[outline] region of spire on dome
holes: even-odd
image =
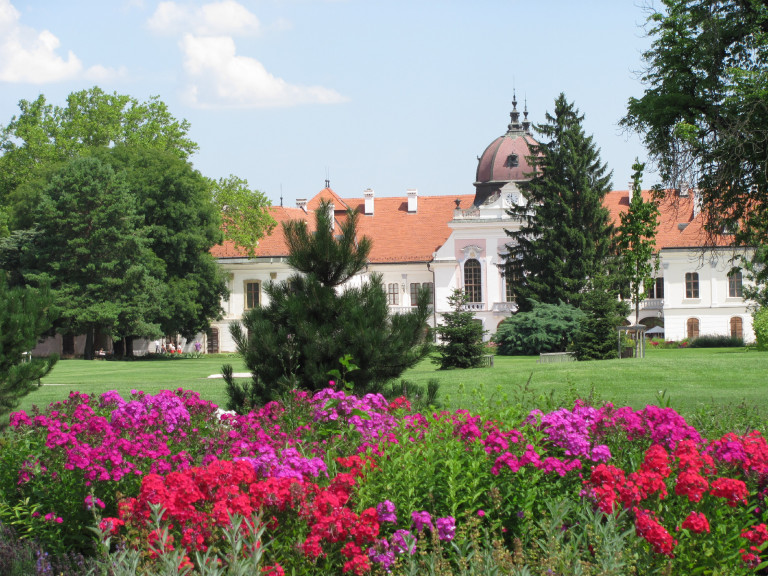
[[[531,123],[528,119],[527,101],[527,97],[526,95],[524,102],[525,102],[524,107],[524,119],[522,123],[522,127],[525,133],[530,135],[530,129]]]
[[[510,115],[511,122],[508,126],[508,130],[507,134],[510,134],[523,131],[523,127],[519,121],[520,114],[517,110],[517,103],[515,90],[513,87],[513,99],[512,101],[513,109]]]

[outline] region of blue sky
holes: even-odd
[[[192,163],[207,177],[241,176],[279,205],[281,190],[286,207],[321,190],[328,175],[333,189],[344,197],[360,197],[369,186],[380,196],[405,195],[406,188],[417,188],[421,195],[472,194],[477,158],[492,140],[506,131],[514,88],[521,107],[526,99],[531,121],[541,122],[561,91],[585,114],[584,129],[592,134],[613,174],[614,189],[627,189],[634,157],[645,158],[638,136],[622,134],[618,126],[630,96],[641,96],[641,54],[651,44],[642,27],[647,14],[636,0],[475,0],[225,0],[221,1],[91,0],[0,0],[0,124],[6,124],[18,110],[18,101],[44,94],[50,104],[64,105],[67,94],[94,86],[143,100],[158,94],[175,116],[191,122],[191,137],[201,146]],[[644,188],[655,182],[655,175],[646,173]]]

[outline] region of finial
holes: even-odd
[[[527,100],[527,96],[526,94],[524,101],[524,119],[522,123],[523,130],[527,133],[529,133],[531,123],[528,119]]]
[[[330,184],[330,182],[328,178],[326,178],[325,183],[325,188],[329,188]]]
[[[512,101],[513,109],[510,115],[511,122],[508,126],[508,133],[519,132],[522,128],[519,122],[519,118],[520,114],[517,110],[517,106],[516,91],[513,85],[513,99]]]
[[[283,196],[282,183],[280,186],[280,193],[281,191],[280,198],[280,206],[283,207]]]

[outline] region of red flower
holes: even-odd
[[[709,522],[704,514],[692,511],[683,522],[681,527],[695,533],[710,532]]]
[[[730,507],[735,507],[740,503],[747,504],[748,491],[744,482],[740,480],[725,478],[718,478],[712,482],[712,487],[710,494],[714,496],[726,499],[727,503]]]

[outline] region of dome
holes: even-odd
[[[529,131],[530,123],[527,119],[527,105],[524,113],[525,117],[523,123],[519,122],[519,113],[516,108],[517,102],[513,97],[513,110],[510,114],[511,121],[506,134],[497,138],[489,145],[478,159],[478,165],[476,174],[475,185],[504,182],[529,180],[532,169],[527,160],[531,152],[529,146],[536,144]]]

